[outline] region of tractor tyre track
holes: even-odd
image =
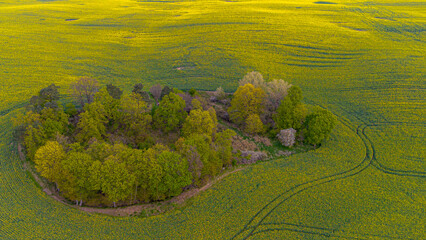
[[[358,126],[355,132],[360,137],[363,142],[365,146],[365,156],[363,160],[356,166],[348,170],[329,175],[299,184],[296,185],[276,197],[268,203],[254,215],[244,227],[238,233],[234,235],[231,239],[235,239],[239,238],[246,239],[252,236],[257,233],[256,230],[263,222],[273,211],[284,203],[288,200],[300,193],[317,186],[343,179],[351,177],[360,173],[366,169],[370,166],[372,160],[371,151],[372,153],[370,142],[365,139],[361,137],[360,132],[363,132],[367,125],[362,124]],[[339,120],[342,124],[350,129],[352,129],[349,123],[342,122],[344,121],[340,119]],[[249,232],[247,235],[243,236],[245,232]],[[310,227],[312,228],[316,228],[320,229],[320,227]],[[364,128],[361,131],[360,128]],[[251,224],[255,222],[258,223]]]

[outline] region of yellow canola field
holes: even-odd
[[[233,0],[229,1],[211,0],[207,1],[91,0],[50,1],[44,0],[2,0],[0,7],[0,239],[305,239],[424,239],[426,194],[425,133],[426,120],[425,47],[426,7],[424,3],[405,0],[356,1],[352,0],[326,1]],[[37,187],[23,168],[12,143],[12,127],[10,119],[23,109],[26,100],[42,88],[54,83],[61,86],[60,92],[66,97],[69,83],[82,76],[94,77],[103,84],[112,83],[128,91],[136,83],[143,82],[146,88],[158,82],[182,89],[196,88],[213,90],[220,86],[229,91],[235,91],[239,78],[252,69],[261,72],[267,80],[281,78],[303,88],[306,103],[326,107],[338,116],[339,122],[330,139],[315,151],[257,164],[231,175],[193,199],[189,206],[160,216],[120,218],[81,212],[53,200]]]

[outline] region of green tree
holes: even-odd
[[[30,100],[30,104],[29,106],[30,110],[34,110],[34,111],[39,113],[42,110],[46,108],[51,108],[56,109],[58,108],[58,104],[57,102],[60,98],[58,89],[60,88],[54,84],[52,84],[47,87],[40,90],[38,94],[39,95],[33,96]]]
[[[192,109],[194,110],[197,109],[201,109],[202,111],[202,105],[200,101],[197,99],[195,98],[191,100]]]
[[[161,129],[166,132],[171,132],[169,131],[175,130],[181,126],[185,119],[187,115],[186,111],[184,110],[185,106],[185,102],[183,98],[173,93],[169,93],[171,94],[165,96],[161,101],[159,107],[155,110],[153,118],[154,126],[157,128]]]
[[[162,166],[164,173],[158,187],[159,191],[163,193],[166,197],[170,197],[178,195],[182,192],[182,188],[191,184],[192,179],[191,174],[188,170],[188,163],[182,156],[175,152],[167,151],[162,151],[158,156],[158,163]]]
[[[82,142],[86,142],[93,138],[98,140],[102,140],[104,135],[106,134],[106,128],[105,124],[108,122],[104,105],[97,101],[92,103],[85,106],[85,112],[80,114],[80,120],[77,125],[80,130],[76,137],[78,141]]]
[[[133,189],[134,202],[136,201],[139,189],[142,189],[142,191],[139,191],[139,195],[143,195],[143,199],[148,202],[149,196],[146,190],[148,186],[148,180],[147,176],[149,169],[149,164],[146,160],[143,155],[143,150],[127,148],[116,154],[120,160],[125,163],[126,167],[131,175],[132,174],[135,178]]]
[[[245,121],[249,115],[254,114],[261,115],[264,109],[265,92],[260,88],[255,87],[249,83],[239,87],[235,93],[231,102],[231,107],[227,109],[232,121],[240,125],[246,122]]]
[[[217,127],[218,123],[217,116],[215,109],[213,107],[209,107],[207,110],[209,113],[211,117],[211,118],[213,121],[214,128],[213,129],[213,136],[214,138],[214,133],[217,131]]]
[[[250,134],[254,134],[263,133],[264,131],[264,126],[258,114],[250,114],[246,120],[245,131],[246,132]]]
[[[143,191],[147,192],[149,197],[153,200],[162,200],[166,197],[162,191],[161,192],[160,186],[162,179],[164,175],[164,170],[158,160],[158,156],[163,152],[168,150],[166,146],[159,144],[157,144],[150,148],[146,151],[143,156],[144,160],[142,161],[143,165],[140,165],[142,173],[140,180],[141,188]]]
[[[147,105],[143,100],[143,96],[136,93],[133,93],[122,98],[121,108],[122,114],[122,119],[120,122],[126,127],[125,131],[126,135],[133,138],[135,142],[143,142],[148,136],[149,130],[152,120],[152,116],[149,114]]]
[[[46,143],[47,140],[53,140],[58,135],[62,135],[66,133],[68,129],[68,115],[62,111],[62,109],[60,106],[54,109],[52,108],[43,108],[39,113],[35,113],[31,111],[27,112],[24,116],[20,115],[14,121],[14,125],[19,126],[18,129],[20,130],[20,134],[24,133],[22,137],[18,135],[18,138],[22,139],[26,148],[27,156],[32,160],[34,160],[34,156],[37,149]]]
[[[40,114],[40,118],[42,125],[41,127],[45,134],[47,139],[51,139],[58,134],[64,134],[67,132],[68,126],[68,115],[64,112],[63,111],[61,107],[59,107],[59,108],[55,110],[51,108],[46,108],[42,110]]]
[[[30,159],[34,161],[34,159],[36,152],[41,146],[45,144],[47,140],[46,141],[47,138],[44,132],[41,128],[30,125],[30,126],[27,127],[24,138],[24,144],[26,149],[27,155]]]
[[[219,160],[218,154],[215,149],[211,136],[204,134],[192,134],[184,139],[180,139],[176,144],[176,150],[189,160],[190,169],[192,169],[193,176],[199,175],[201,179],[206,176],[215,176],[220,170],[222,166],[221,158]],[[202,169],[199,167],[202,166]]]
[[[160,100],[162,100],[164,97],[165,96],[169,95],[172,91],[172,89],[170,87],[166,86],[165,85],[161,92]]]
[[[115,98],[111,96],[106,88],[102,88],[100,91],[95,94],[95,101],[93,102],[97,102],[103,105],[103,108],[105,112],[105,116],[106,116],[110,125],[119,120],[121,116],[120,105],[120,100]]]
[[[231,165],[233,159],[233,155],[232,150],[233,150],[232,145],[232,137],[236,135],[235,131],[228,129],[218,133],[216,137],[215,144],[219,159],[221,159],[224,166],[228,166]]]
[[[213,132],[216,128],[215,122],[212,118],[212,116],[209,111],[204,111],[200,109],[194,109],[196,110],[191,110],[190,114],[187,117],[183,125],[182,130],[181,132],[184,137],[186,137],[192,134],[205,134],[209,136],[212,136]]]
[[[194,97],[197,92],[196,89],[192,88],[187,92],[193,97]]]
[[[130,197],[132,193],[133,188],[135,181],[135,176],[129,172],[126,167],[125,163],[120,162],[117,156],[111,155],[105,161],[102,165],[101,169],[102,175],[103,173],[101,188],[103,193],[105,193],[109,200],[113,202],[115,208],[116,206],[116,202],[124,200]]]
[[[307,110],[305,106],[301,101],[303,97],[302,96],[301,89],[297,86],[292,86],[289,90],[287,95],[281,102],[280,106],[278,107],[276,115],[274,116],[275,126],[278,129],[285,129],[292,128],[298,130],[300,130],[302,126],[307,114]]]
[[[81,152],[75,152],[73,151],[68,153],[67,157],[62,160],[61,164],[65,172],[64,177],[67,178],[70,188],[68,196],[71,200],[75,200],[78,205],[82,206],[83,200],[87,200],[92,188],[89,181],[91,176],[91,172],[89,170],[92,165],[94,161],[92,157],[89,154]],[[67,189],[62,188],[63,192]]]
[[[142,83],[137,83],[139,84],[135,84],[133,88],[132,93],[139,94],[137,95],[141,96],[144,101],[148,101],[150,99],[149,94],[145,91],[143,91],[144,86],[143,85]]]
[[[304,133],[305,139],[309,144],[315,145],[320,144],[323,140],[327,140],[332,130],[335,126],[337,122],[337,118],[329,111],[327,109],[323,109],[319,107],[315,107],[314,111],[310,114],[308,116],[306,120],[306,125]]]
[[[73,116],[77,115],[78,112],[74,104],[72,103],[67,103],[65,106],[65,113],[71,116]]]
[[[97,160],[103,162],[108,156],[113,154],[113,147],[112,145],[105,142],[100,141],[96,140],[96,141],[91,142],[86,151],[94,160]]]
[[[95,191],[99,191],[102,189],[103,179],[104,176],[102,170],[102,162],[96,159],[88,169],[90,174],[88,181],[89,186],[89,190]]]
[[[61,179],[61,173],[63,172],[62,168],[61,163],[66,156],[66,154],[62,147],[58,142],[54,141],[47,141],[45,145],[41,147],[36,151],[34,161],[36,165],[36,169],[39,171],[41,176],[47,179],[52,182],[58,183]]]
[[[117,100],[120,99],[123,93],[123,91],[118,87],[112,84],[108,84],[107,83],[106,88],[110,96]]]
[[[288,96],[292,103],[295,105],[300,104],[303,99],[302,91],[301,88],[295,85],[294,85],[290,87],[288,91]]]

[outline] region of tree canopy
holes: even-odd
[[[305,137],[307,142],[315,145],[319,144],[324,140],[328,139],[330,133],[335,126],[337,122],[337,118],[329,111],[326,109],[324,109],[316,106],[313,112],[307,116],[306,123]]]
[[[153,119],[155,127],[159,128],[166,132],[169,132],[176,129],[180,127],[184,121],[188,113],[184,110],[185,106],[185,102],[183,98],[171,92],[171,93],[163,97],[160,103],[158,108],[154,111]]]
[[[325,109],[317,107],[309,114],[307,108],[302,102],[303,98],[301,89],[282,80],[265,81],[260,73],[251,72],[240,81],[240,85],[234,94],[226,94],[221,87],[215,92],[205,92],[192,89],[186,92],[157,84],[150,88],[151,96],[143,90],[143,84],[136,84],[130,93],[125,93],[111,83],[100,89],[96,80],[89,78],[82,78],[71,84],[75,100],[62,107],[58,87],[53,84],[41,90],[32,98],[25,114],[20,114],[13,121],[20,134],[18,138],[24,145],[28,158],[33,161],[39,174],[55,184],[64,197],[82,206],[83,202],[99,206],[112,205],[163,200],[180,194],[184,189],[202,185],[225,169],[243,161],[252,154],[260,154],[253,151],[257,148],[274,147],[266,134],[276,136],[281,129],[292,128],[292,144],[303,144],[300,139],[305,139],[306,144],[318,145],[328,137],[336,124],[336,117]],[[245,138],[251,139],[255,142],[248,142]],[[80,104],[81,109],[74,106]]]
[[[231,102],[231,106],[228,110],[231,120],[237,124],[242,125],[248,117],[249,115],[254,114],[261,115],[264,110],[264,104],[265,92],[260,88],[255,86],[249,83],[239,87],[234,94],[233,98]]]

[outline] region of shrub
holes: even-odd
[[[294,145],[296,136],[296,130],[292,128],[288,128],[290,129],[281,130],[277,135],[278,140],[282,143],[281,144],[287,147],[291,147]]]

